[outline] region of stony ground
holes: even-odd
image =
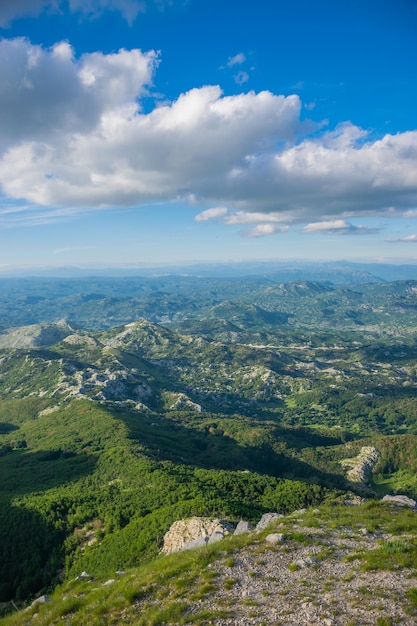
[[[292,625],[302,626],[325,625],[355,626],[369,625],[388,626],[393,624],[412,625],[417,624],[417,615],[410,614],[410,604],[404,595],[407,590],[417,586],[417,571],[408,569],[363,571],[363,561],[351,557],[357,552],[372,550],[381,545],[382,540],[399,539],[383,533],[370,533],[364,528],[344,528],[334,529],[303,527],[301,522],[292,527],[292,533],[285,539],[286,529],[277,525],[269,530],[275,533],[284,533],[284,539],[272,545],[264,537],[253,544],[224,557],[209,567],[213,574],[210,592],[190,606],[192,612],[199,612],[205,609],[210,613],[223,610],[229,613],[229,617],[219,617],[206,623],[214,623],[218,626],[242,625]]]
[[[142,571],[117,572],[114,579],[99,583],[87,574],[81,575],[69,584],[62,597],[58,594],[42,605],[33,606],[14,615],[10,624],[44,626],[63,624],[70,626],[131,624],[137,626],[177,626],[191,623],[201,626],[393,626],[397,624],[412,626],[417,624],[417,512],[409,511],[399,519],[395,511],[398,507],[388,504],[388,509],[369,508],[366,516],[352,514],[347,522],[349,507],[338,507],[337,517],[325,510],[298,511],[284,518],[275,513],[266,514],[276,518],[267,526],[258,524],[262,530],[257,530],[201,548],[174,553],[157,560]]]

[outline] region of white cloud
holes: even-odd
[[[263,223],[258,225],[252,229],[246,232],[245,235],[249,238],[253,238],[262,237],[278,233],[286,232],[288,230],[288,226],[280,226],[276,224],[272,223]]]
[[[241,232],[246,238],[256,238],[288,231],[289,227],[284,224],[278,224],[283,221],[282,215],[275,213],[271,213],[247,212],[239,211],[232,213],[225,207],[216,207],[204,211],[195,216],[195,222],[207,221],[211,219],[221,218],[222,223],[228,225],[240,225],[257,224],[254,228]]]
[[[238,73],[234,75],[234,81],[239,85],[241,85],[249,81],[249,75],[247,72],[243,71],[239,71]]]
[[[315,102],[312,102],[304,104],[305,109],[309,111],[311,111],[316,107],[316,103]]]
[[[307,224],[303,229],[303,232],[310,233],[320,233],[329,232],[331,233],[343,231],[349,231],[351,224],[350,224],[344,220],[329,220],[331,221],[326,221],[311,223]]]
[[[14,206],[7,206],[0,210],[0,226],[3,228],[11,228],[16,226],[23,227],[35,226],[59,222],[70,219],[79,213],[79,208],[69,207],[61,208],[47,207],[49,208],[37,207],[33,207],[33,205],[18,205]]]
[[[412,218],[417,217],[417,209],[411,209],[413,210],[409,210],[404,213],[403,217],[408,218]]]
[[[47,9],[54,12],[58,10],[61,0],[2,0],[0,7],[0,27],[5,27],[9,26],[10,22],[17,18],[24,16],[35,17]]]
[[[119,11],[130,24],[134,21],[138,14],[145,12],[147,4],[151,1],[159,6],[164,5],[163,0],[1,0],[0,7],[0,27],[8,27],[13,20],[22,17],[35,17],[46,11],[50,13],[56,13],[66,11],[82,14],[93,18],[97,17],[106,11]]]
[[[404,243],[411,242],[417,242],[417,234],[413,234],[400,238],[396,238],[388,239],[385,241],[392,242],[406,242]]]
[[[131,25],[139,13],[144,13],[146,10],[146,4],[148,3],[143,0],[69,0],[70,10],[74,12],[80,12],[92,17],[96,17],[107,10],[114,11],[120,11],[128,23]]]
[[[229,58],[227,63],[227,67],[232,67],[236,65],[240,65],[244,63],[246,61],[246,57],[244,53],[241,52]]]
[[[387,136],[375,141],[366,141],[365,132],[349,124],[344,124],[334,131],[314,139],[307,139],[275,155],[269,162],[270,187],[270,198],[274,188],[280,192],[280,199],[274,202],[276,208],[291,210],[294,216],[316,215],[321,217],[335,215],[370,215],[386,211],[392,212],[392,206],[398,211],[405,210],[417,204],[417,130]]]
[[[95,250],[99,249],[98,248],[97,246],[68,246],[70,247],[59,248],[54,250],[53,253],[55,255],[65,254],[72,253],[76,251]]]
[[[217,181],[227,186],[228,172],[236,166],[245,166],[246,156],[257,150],[267,149],[272,140],[289,139],[297,127],[300,104],[296,96],[284,97],[265,92],[223,97],[219,86],[203,87],[181,95],[176,102],[155,108],[150,114],[142,114],[136,98],[145,92],[156,63],[156,54],[132,50],[110,55],[98,53],[85,55],[78,61],[62,53],[62,46],[44,50],[31,46],[26,40],[1,41],[9,54],[8,63],[1,63],[6,56],[0,54],[0,75],[8,74],[8,92],[4,98],[3,115],[0,121],[0,135],[7,144],[0,165],[0,182],[8,197],[24,199],[45,206],[130,206],[153,200],[170,200],[195,195],[201,203],[201,196],[211,196]],[[26,98],[26,87],[21,84],[24,75],[34,84]],[[29,66],[28,57],[36,60]],[[50,89],[44,89],[46,80]]]
[[[311,223],[308,223],[302,230],[302,232],[307,233],[336,234],[336,235],[355,234],[370,234],[376,232],[376,229],[363,226],[355,226],[346,220],[338,219],[331,220]]]
[[[26,39],[0,40],[0,183],[4,194],[11,200],[19,200],[45,207],[44,212],[56,217],[69,206],[72,212],[89,208],[135,206],[151,202],[192,202],[193,206],[225,208],[229,211],[218,215],[227,224],[276,225],[284,223],[308,223],[304,232],[369,233],[370,229],[354,226],[345,220],[355,216],[398,215],[413,216],[417,205],[417,130],[390,135],[374,140],[363,130],[349,123],[340,124],[336,129],[324,132],[317,126],[300,122],[301,101],[297,95],[283,96],[266,91],[225,97],[218,86],[203,86],[182,94],[173,102],[164,102],[146,114],[141,109],[141,98],[148,94],[158,62],[158,53],[122,50],[114,54],[92,53],[77,59],[68,43],[62,42],[49,49],[31,45]]]
[[[86,134],[97,129],[106,110],[124,110],[123,116],[128,117],[128,110],[135,106],[135,98],[146,93],[146,87],[150,84],[157,61],[155,52],[143,53],[139,50],[121,50],[117,53],[105,55],[101,53],[86,54],[76,61],[71,46],[66,42],[61,42],[49,49],[32,45],[25,39],[19,38],[10,40],[5,39],[0,41],[0,150],[19,145],[23,146],[26,153],[31,144],[36,152],[50,150],[70,141],[73,133]]]
[[[239,211],[226,216],[224,220],[223,220],[225,224],[233,225],[240,224],[250,224],[264,222],[268,222],[273,223],[285,221],[285,219],[281,214],[272,212],[268,213],[252,212]]]
[[[197,222],[201,222],[206,221],[220,217],[224,216],[228,213],[228,209],[224,207],[214,207],[216,208],[211,208],[203,211],[195,216],[194,220]]]

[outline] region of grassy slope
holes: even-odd
[[[252,566],[256,569],[258,579],[262,574],[265,550],[273,550],[264,543],[265,535],[275,529],[270,526],[265,532],[228,538],[205,548],[163,556],[119,575],[113,570],[110,584],[102,577],[92,579],[90,575],[84,580],[69,580],[54,592],[50,602],[22,611],[3,620],[4,626],[16,626],[27,623],[36,613],[36,623],[42,626],[68,622],[75,626],[87,624],[132,624],[147,626],[162,624],[216,624],[221,617],[232,619],[243,608],[227,602],[227,590],[235,586],[242,574],[233,567],[236,561],[253,552]],[[375,543],[372,548],[358,548],[361,544],[360,538],[355,541],[345,557],[345,587],[362,572],[384,570],[394,572],[394,576],[410,580],[410,574],[417,568],[417,514],[411,511],[371,503],[358,507],[322,506],[319,511],[310,509],[302,518],[303,531],[300,531],[300,517],[290,516],[279,521],[278,531],[284,533],[285,539],[282,549],[287,553],[296,552],[299,546],[308,545],[321,563],[333,557],[332,542],[337,537],[343,548],[343,537],[354,536],[360,528],[367,529],[368,536],[375,536]],[[407,583],[407,591],[394,599],[408,623],[412,624],[417,608],[417,589],[411,581]],[[361,596],[361,605],[371,604],[375,592],[380,599],[380,621],[371,622],[386,625],[395,623],[388,618],[383,618],[384,594],[389,598],[389,581],[386,589],[380,587]],[[288,618],[300,611],[300,599],[287,606]],[[269,604],[285,604],[286,598],[277,594],[268,600]],[[325,591],[330,591],[335,582],[331,577],[326,581],[322,581]],[[215,597],[220,590],[223,601],[208,601],[210,597]],[[230,572],[227,578],[218,574],[221,570]],[[311,587],[315,575],[313,570],[309,575]],[[296,566],[290,563],[288,577]],[[257,614],[252,608],[252,618]],[[304,587],[303,597],[308,592]]]

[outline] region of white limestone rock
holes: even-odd
[[[405,495],[386,495],[382,498],[382,502],[394,504],[397,506],[405,506],[415,511],[417,510],[417,502],[413,499]]]
[[[176,521],[170,528],[164,537],[164,544],[161,552],[165,554],[182,550],[201,546],[213,541],[217,541],[223,538],[234,530],[232,525],[226,521],[212,518],[192,517],[192,518]]]
[[[265,540],[266,542],[273,545],[284,542],[285,537],[283,533],[272,533],[266,536]]]

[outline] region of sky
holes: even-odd
[[[0,0],[0,272],[17,267],[101,267],[192,263],[201,261],[302,260],[328,261],[341,259],[417,263],[417,1],[411,0],[152,0]]]

